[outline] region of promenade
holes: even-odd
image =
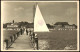
[[[24,31],[24,33],[18,37],[10,47],[8,50],[33,50],[32,44],[31,43],[29,35],[26,34],[26,31]]]

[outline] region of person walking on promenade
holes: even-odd
[[[31,34],[31,29],[30,31],[30,36]]]
[[[20,30],[21,32],[21,36],[22,34],[22,28]]]
[[[26,28],[26,33],[28,36],[28,30]]]
[[[33,31],[33,40],[35,37],[35,33]]]

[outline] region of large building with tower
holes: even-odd
[[[18,24],[14,22],[14,19],[12,23],[7,25],[7,29],[18,29],[19,27],[19,25]]]

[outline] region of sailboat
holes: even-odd
[[[35,9],[34,20],[34,32],[49,32],[49,30],[44,20],[40,10],[38,4],[37,4]]]

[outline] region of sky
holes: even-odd
[[[55,24],[57,22],[68,22],[70,24],[77,24],[77,3],[75,2],[38,2],[38,5],[42,14],[44,19],[46,23],[53,24]],[[15,22],[24,21],[33,22],[34,17],[33,16],[34,11],[33,13],[34,10],[33,7],[34,9],[35,2],[5,2],[2,4],[2,8],[1,6],[2,10],[1,10],[3,17],[2,15],[3,21],[3,23],[12,22],[13,19]]]

